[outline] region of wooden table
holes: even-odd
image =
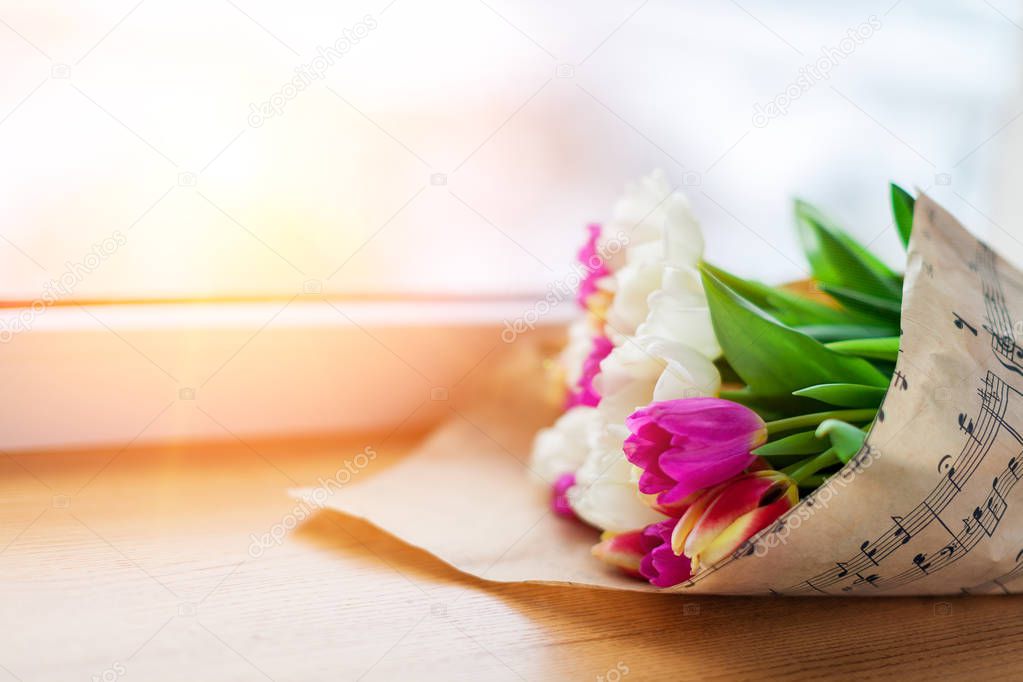
[[[336,473],[340,461],[372,445],[380,454],[364,476],[402,456],[419,436],[400,432],[389,435],[330,442],[310,441],[0,455],[0,680],[314,680],[318,679],[557,680],[741,679],[790,677],[927,678],[954,676],[1016,678],[1023,659],[1023,601],[1012,597],[794,600],[623,594],[580,589],[492,584],[463,576],[437,560],[355,520],[327,512],[315,514],[261,550],[252,539],[292,524],[296,504],[284,490]]]

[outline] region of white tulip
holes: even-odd
[[[564,370],[564,381],[566,386],[575,388],[581,377],[584,362],[593,349],[595,331],[588,317],[576,319],[568,328],[568,340],[566,345],[562,350],[558,358],[558,362]]]
[[[614,276],[614,295],[607,312],[607,332],[617,345],[622,338],[633,335],[649,313],[648,300],[651,294],[658,289],[662,281],[664,265],[657,263],[631,263],[624,266]]]
[[[637,336],[655,336],[683,343],[711,359],[715,359],[721,355],[722,351],[715,334],[708,305],[699,271],[690,267],[679,268],[665,267],[661,286],[648,298],[649,312],[645,320],[637,329]]]
[[[663,171],[657,170],[637,182],[627,185],[625,195],[615,204],[613,227],[629,236],[629,252],[635,252],[638,246],[651,242],[663,242],[667,234],[670,260],[676,265],[696,265],[703,256],[704,244],[702,233],[685,196],[673,191]]]
[[[622,446],[629,432],[623,424],[610,424],[590,438],[588,457],[576,473],[576,484],[568,490],[567,497],[572,508],[581,519],[603,530],[618,532],[631,531],[662,520],[664,516],[650,508],[641,497],[633,473],[634,467],[624,457]]]
[[[616,205],[613,225],[621,232],[629,236],[629,244],[625,253],[625,264],[615,272],[612,288],[615,294],[607,314],[608,326],[620,336],[633,335],[649,313],[648,297],[661,287],[666,267],[694,268],[702,258],[704,247],[703,235],[684,195],[672,191],[663,173],[658,171],[628,186],[625,195]]]
[[[589,452],[589,443],[593,435],[600,433],[604,426],[603,418],[594,407],[576,406],[565,412],[553,425],[538,432],[534,440],[531,459],[531,469],[552,485],[563,474],[576,471],[584,462]]]
[[[601,363],[601,371],[594,380],[594,386],[601,399],[598,409],[609,423],[622,424],[629,415],[652,402],[679,398],[716,395],[720,389],[721,377],[715,365],[703,354],[682,344],[655,337],[628,338],[622,345],[615,348]]]

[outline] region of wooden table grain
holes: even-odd
[[[611,593],[586,589],[494,584],[467,577],[359,521],[328,512],[306,515],[284,491],[335,474],[343,462],[372,445],[379,455],[359,476],[371,476],[415,446],[417,433],[335,440],[150,447],[103,451],[0,455],[0,680],[434,680],[707,680],[808,678],[1018,678],[1023,658],[1023,601],[1013,597],[913,598],[864,600],[720,598]]]

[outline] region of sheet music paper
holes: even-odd
[[[880,415],[861,452],[836,476],[733,555],[669,591],[721,594],[831,595],[998,594],[1023,591],[1023,469],[1023,350],[1016,341],[1023,329],[1023,276],[925,195],[917,199],[907,267],[900,357]],[[536,355],[512,346],[506,366],[469,412],[456,416],[400,464],[330,495],[326,506],[364,518],[470,574],[492,580],[570,584],[619,589],[659,591],[644,583],[624,578],[589,555],[597,533],[549,514],[546,487],[525,466],[533,431],[551,422],[556,413],[539,399]]]

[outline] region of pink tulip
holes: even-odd
[[[596,336],[593,340],[593,345],[589,354],[583,363],[580,377],[577,384],[567,396],[566,400],[565,409],[580,405],[594,407],[600,403],[600,396],[596,391],[593,384],[594,378],[600,373],[600,363],[609,355],[613,348],[612,342],[605,336]]]
[[[628,460],[643,470],[638,485],[643,494],[657,494],[656,503],[665,507],[673,507],[697,491],[713,487],[739,474],[752,464],[756,458],[750,452],[767,441],[766,424],[755,412],[739,404],[716,398],[685,398],[654,403],[633,413],[625,422],[632,434],[624,442],[624,453]]]
[[[676,555],[672,549],[670,539],[677,520],[672,518],[646,527],[643,532],[646,553],[640,563],[640,575],[656,587],[670,587],[688,580],[692,574],[690,561],[688,557]]]
[[[647,526],[643,529],[619,534],[603,533],[602,542],[592,548],[593,555],[617,567],[629,575],[647,580],[656,587],[670,587],[691,578],[691,563],[688,557],[676,555],[671,546],[671,535],[679,517],[689,508],[691,501],[702,493],[698,493],[668,509],[657,510],[674,516]]]
[[[704,566],[712,565],[735,551],[748,539],[772,523],[799,502],[797,483],[779,471],[762,470],[740,475],[727,482],[706,490],[696,498],[677,521],[671,520],[673,527],[670,533],[670,548],[677,557],[688,557],[691,561],[691,569],[694,573]]]
[[[611,273],[605,259],[598,251],[598,243],[602,229],[599,224],[592,224],[587,226],[588,238],[577,254],[578,261],[586,273],[580,285],[576,300],[583,309],[592,309],[599,305],[593,297],[599,293],[597,284],[599,280],[607,276]]]

